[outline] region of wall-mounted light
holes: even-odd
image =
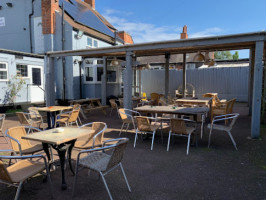
[[[119,64],[119,62],[115,56],[114,59],[111,60],[110,66],[118,66]]]
[[[78,64],[79,60],[77,59],[75,59],[73,63],[76,64]]]
[[[9,7],[13,7],[13,4],[9,2],[5,4]]]
[[[79,30],[77,34],[75,34],[75,38],[77,39],[81,39],[84,33],[83,31]]]

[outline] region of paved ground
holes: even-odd
[[[130,139],[124,158],[123,163],[125,171],[132,189],[132,193],[129,193],[120,171],[116,170],[107,176],[107,181],[114,199],[143,199],[147,200],[176,199],[258,199],[266,199],[266,140],[265,142],[266,131],[265,126],[262,132],[262,138],[259,140],[251,140],[246,138],[250,135],[250,119],[247,115],[248,108],[243,104],[237,104],[234,112],[240,112],[241,116],[233,129],[232,133],[238,146],[239,151],[235,151],[228,136],[222,132],[215,132],[212,139],[212,144],[210,149],[207,148],[208,129],[205,129],[204,139],[199,141],[199,147],[190,147],[190,154],[186,157],[186,138],[176,138],[174,144],[170,146],[170,151],[166,152],[167,138],[166,134],[162,146],[160,138],[156,138],[153,151],[150,150],[151,140],[138,140],[135,150],[133,147],[133,142],[134,136],[133,132],[120,135]],[[82,170],[78,180],[78,186],[75,199],[109,199],[103,184],[96,174],[92,173],[88,177],[88,170]],[[21,193],[21,199],[49,199],[48,183],[43,183],[40,175],[26,182],[24,189]],[[71,199],[73,177],[67,165],[66,175],[68,186],[67,191],[61,191],[60,186],[60,172],[59,168],[51,173],[55,197],[55,199]],[[118,133],[121,123],[115,114],[110,117],[97,112],[90,114],[86,122],[103,121],[107,123],[109,128],[105,137],[118,137]],[[15,195],[15,188],[0,184],[0,199],[13,199]],[[16,117],[9,117],[6,122],[5,128],[14,126],[18,124]],[[7,148],[2,139],[0,141],[1,148]],[[76,153],[75,151],[72,156],[75,157]]]

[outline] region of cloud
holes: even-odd
[[[103,15],[114,27],[120,31],[125,31],[131,34],[132,38],[133,36],[134,43],[140,43],[156,41],[171,40],[175,40],[180,38],[180,34],[182,31],[182,27],[172,26],[157,26],[153,24],[140,22],[135,22],[119,16],[127,16],[124,12],[116,10],[110,9],[105,10],[105,11]],[[221,32],[223,30],[217,27],[213,27],[215,28],[209,28],[199,32],[189,34],[189,38],[196,37],[204,37],[209,36],[216,35]],[[130,15],[132,14],[131,12]]]

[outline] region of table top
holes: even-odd
[[[199,114],[209,112],[209,108],[207,107],[176,107],[172,105],[166,106],[155,106],[145,105],[147,106],[143,106],[135,108],[133,109],[139,112],[157,113],[161,113],[176,114],[190,114],[194,115],[195,114]]]
[[[198,99],[185,98],[181,98],[181,99],[174,100],[177,102],[181,102],[196,103],[209,103],[212,99],[213,98]]]
[[[36,110],[40,111],[49,112],[53,112],[69,109],[73,109],[73,107],[69,106],[51,106],[47,107],[36,107]]]
[[[81,103],[93,101],[98,101],[102,99],[99,98],[90,98],[86,99],[81,99],[68,101],[71,103]]]
[[[61,132],[57,133],[56,130],[60,128],[57,128],[51,129],[40,132],[35,133],[26,135],[27,136],[22,136],[22,139],[26,139],[50,144],[59,145],[84,136],[94,133],[94,130],[88,129],[79,128],[69,127],[62,127],[61,130],[64,130]]]

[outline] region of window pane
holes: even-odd
[[[86,60],[85,63],[88,64],[93,64],[93,60]]]
[[[6,80],[7,78],[7,72],[5,71],[0,71],[0,79],[2,80]]]
[[[93,68],[91,67],[86,67],[85,70],[85,75],[86,81],[93,81]]]
[[[41,85],[41,69],[39,68],[32,68],[32,83],[36,85]]]
[[[103,60],[97,60],[97,64],[103,64]]]
[[[17,65],[17,74],[22,76],[23,77],[28,77],[28,74],[27,65]]]
[[[87,40],[87,45],[91,47],[92,47],[92,38],[88,37]]]
[[[0,63],[0,69],[6,69],[6,64],[2,63]]]
[[[103,67],[97,67],[97,81],[101,81],[101,79],[103,72]]]
[[[98,41],[96,40],[94,40],[94,47],[98,47]]]
[[[107,81],[110,82],[116,82],[116,71],[107,71]]]

